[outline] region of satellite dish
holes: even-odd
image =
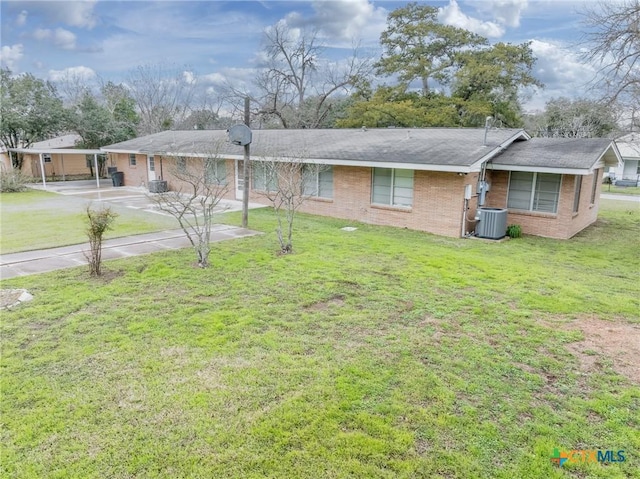
[[[251,143],[252,139],[252,133],[251,129],[247,126],[243,124],[239,124],[229,128],[228,133],[229,139],[233,144],[241,146],[245,146]]]

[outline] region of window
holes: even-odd
[[[303,180],[303,194],[307,196],[326,198],[333,198],[333,167],[321,167],[304,165],[302,170]]]
[[[52,161],[51,154],[45,154],[47,153],[43,154],[43,159],[44,163],[51,163]]]
[[[591,195],[590,202],[591,204],[595,204],[597,192],[598,192],[598,185],[599,169],[595,169],[593,175],[593,179]]]
[[[205,180],[207,184],[227,185],[226,161],[224,160],[210,158],[205,158]]]
[[[178,157],[176,160],[176,168],[178,173],[185,173],[186,171],[186,158],[184,157]]]
[[[252,175],[253,189],[261,191],[277,191],[277,179],[272,168],[263,162],[254,162],[252,165]]]
[[[573,213],[578,213],[580,200],[582,181],[582,176],[576,175],[575,180],[574,192],[574,196]]]
[[[508,200],[507,204],[509,209],[515,209],[553,213],[557,212],[561,180],[561,175],[545,173],[519,172],[511,172],[509,185]]]
[[[155,159],[153,155],[149,155],[148,158],[149,171],[155,171]]]
[[[136,161],[136,156],[134,153],[130,153],[129,156],[129,166],[136,166],[137,162]]]
[[[413,200],[413,182],[414,174],[413,170],[404,170],[384,168],[373,168],[372,193],[372,203],[376,204],[408,207],[412,206]]]

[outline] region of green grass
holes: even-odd
[[[444,238],[412,231],[355,224],[357,232],[340,231],[346,221],[300,215],[294,239],[295,255],[278,256],[273,220],[268,209],[250,212],[250,226],[268,234],[214,245],[210,270],[193,269],[193,251],[170,252],[106,263],[107,277],[93,281],[80,269],[3,281],[3,287],[27,288],[36,299],[2,315],[2,477],[46,477],[297,478],[609,478],[640,477],[640,388],[613,370],[611,360],[598,356],[593,370],[585,371],[568,348],[583,335],[557,326],[581,316],[637,325],[639,212],[631,206],[603,200],[601,221],[569,242],[529,237],[500,243]],[[613,464],[580,464],[557,469],[549,461],[554,449],[625,449],[627,462]],[[239,222],[239,214],[229,214],[229,222]]]
[[[611,185],[612,186],[606,185],[602,185],[602,193],[609,194],[615,194],[632,195],[636,196],[640,195],[640,187],[619,187]]]
[[[0,253],[2,254],[83,243],[87,241],[85,208],[90,201],[43,191],[29,190],[21,193],[0,193]],[[177,224],[174,219],[159,215],[153,215],[124,207],[112,206],[113,210],[119,215],[114,222],[114,228],[105,234],[105,238],[111,238],[176,228]]]

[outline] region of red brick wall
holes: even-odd
[[[465,178],[453,173],[414,171],[414,188],[413,207],[405,208],[371,204],[372,168],[340,166],[333,166],[333,195],[333,199],[308,199],[299,210],[304,212],[379,225],[385,225],[409,228],[446,236],[460,237],[461,231]],[[251,201],[268,204],[267,200],[252,190]]]
[[[459,237],[462,232],[465,184],[472,185],[473,198],[468,202],[465,232],[473,231],[475,224],[474,218],[477,207],[476,189],[478,173],[461,176],[455,173],[416,171],[414,175],[414,193],[413,206],[409,208],[394,207],[371,204],[372,169],[363,167],[334,166],[334,190],[332,199],[309,199],[299,210],[309,213],[375,224],[409,228],[446,236]],[[573,206],[575,190],[575,175],[563,175],[557,214],[520,211],[508,211],[508,224],[519,224],[525,234],[564,239],[571,237],[597,220],[602,174],[602,170],[598,170],[598,176],[583,176],[578,214],[573,214]],[[125,186],[147,186],[147,155],[137,155],[137,166],[129,166],[129,154],[110,154],[109,166],[114,165],[125,174]],[[504,171],[487,171],[487,180],[492,185],[484,205],[488,207],[506,208],[509,173]],[[178,189],[181,185],[170,173],[175,166],[175,158],[162,158],[163,179],[167,180],[170,190]],[[224,198],[235,199],[235,161],[227,159],[228,190]],[[252,190],[250,194],[250,201],[265,204],[270,204],[265,197]],[[590,204],[593,181],[596,181],[597,192],[594,204]],[[156,174],[159,179],[161,173],[160,158],[156,156]]]
[[[109,154],[108,166],[116,166],[118,171],[124,173],[124,182],[125,186],[133,186],[137,187],[142,186],[146,186],[148,181],[147,172],[147,156],[143,154],[136,155],[136,166],[129,166],[129,154],[119,153],[117,154]],[[156,166],[156,174],[159,176],[160,171],[159,162]]]
[[[570,238],[597,220],[600,186],[603,171],[599,170],[597,178],[593,175],[583,176],[578,213],[574,214],[573,209],[575,190],[575,175],[562,175],[559,201],[557,214],[553,214],[537,212],[510,210],[508,214],[508,224],[517,224],[521,226],[523,233],[528,234],[560,239],[566,239]],[[507,208],[507,200],[509,172],[501,171],[494,171],[489,174],[491,185],[491,190],[487,196],[487,207]],[[598,188],[594,205],[590,204],[591,192],[594,179]]]

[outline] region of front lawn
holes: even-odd
[[[76,197],[35,190],[28,190],[20,193],[0,193],[0,254],[61,246],[86,242],[86,206],[91,202]],[[175,220],[161,215],[155,215],[123,207],[110,206],[119,215],[114,224],[114,228],[105,234],[105,238],[111,238],[175,228],[179,227]],[[99,207],[98,202],[94,202],[93,207]]]
[[[615,354],[596,340],[621,327],[629,338],[638,333],[638,290],[640,214],[634,205],[602,201],[602,220],[572,240],[560,241],[529,237],[499,243],[438,237],[413,231],[356,224],[301,214],[294,239],[295,255],[279,256],[270,210],[250,211],[250,226],[269,234],[214,245],[210,270],[193,269],[194,252],[186,250],[107,262],[105,279],[89,280],[84,268],[4,281],[2,288],[28,288],[35,300],[2,315],[2,458],[1,477],[314,478],[640,478],[640,388],[632,368],[623,368],[625,350]],[[552,465],[550,459],[555,450],[625,450],[625,462]],[[581,324],[601,325],[596,334],[584,334]],[[239,222],[240,214],[228,214],[229,222]],[[347,225],[359,227],[351,233],[339,229]]]

